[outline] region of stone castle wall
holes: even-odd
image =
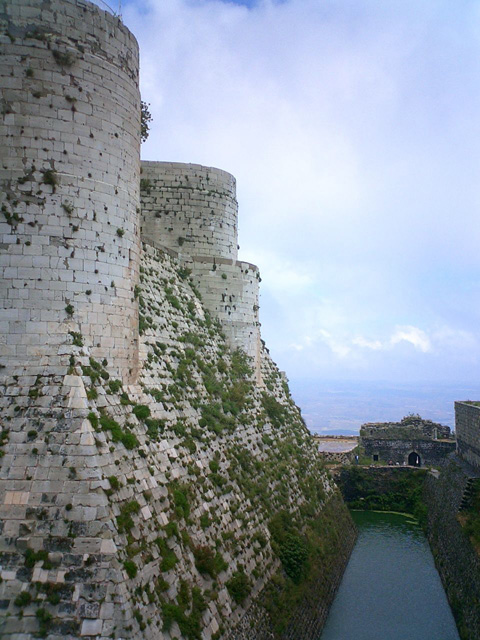
[[[233,348],[241,348],[254,360],[256,373],[259,373],[259,361],[261,348],[259,324],[259,272],[256,266],[246,262],[206,258],[191,261],[192,276],[206,306],[220,321],[224,332]]]
[[[477,552],[459,521],[459,511],[470,473],[453,459],[448,467],[444,468],[438,478],[428,473],[424,487],[423,498],[427,508],[427,516],[426,531],[437,569],[440,575],[462,639],[480,640],[480,609],[478,605],[480,598],[480,562]]]
[[[260,326],[258,313],[259,305],[259,272],[257,266],[237,260],[237,207],[235,178],[225,171],[193,164],[158,162],[142,162],[141,202],[142,234],[144,241],[169,248],[191,270],[194,281],[206,306],[212,314],[220,320],[223,329],[232,347],[241,348],[252,358],[258,382],[260,382]]]
[[[362,444],[365,451],[365,455],[372,456],[377,455],[380,461],[391,462],[401,465],[408,464],[409,455],[413,452],[417,453],[420,457],[421,465],[440,464],[445,464],[449,454],[455,451],[457,444],[453,441],[421,440],[416,440],[373,438],[362,438]]]
[[[148,240],[149,238],[188,257],[203,256],[219,257],[236,260],[238,247],[237,242],[237,227],[238,205],[236,199],[236,181],[232,175],[222,170],[194,164],[143,161],[141,174],[142,182],[142,234]]]
[[[148,640],[200,637],[204,640],[224,638],[239,625],[267,587],[279,584],[282,564],[268,527],[273,512],[290,513],[292,525],[308,537],[322,530],[318,549],[328,548],[329,572],[322,575],[320,601],[328,604],[351,546],[353,527],[325,470],[282,376],[264,349],[256,360],[257,380],[265,379],[265,388],[255,384],[243,355],[230,351],[238,339],[252,356],[258,343],[258,272],[254,266],[237,261],[236,209],[234,179],[223,171],[195,168],[198,187],[187,189],[184,168],[177,179],[190,199],[189,212],[197,239],[177,247],[160,250],[140,243],[138,186],[140,181],[138,63],[137,42],[118,19],[81,0],[0,0],[0,44],[2,57],[0,207],[0,411],[0,636],[11,640],[101,638]],[[200,289],[211,310],[221,319],[229,344],[197,294]],[[211,218],[205,239],[197,213]],[[188,246],[200,246],[202,253],[189,253]],[[206,195],[203,182],[216,183]],[[240,585],[244,598],[235,597]]]
[[[138,317],[133,292],[139,265],[138,209],[140,100],[138,86],[138,47],[135,38],[115,17],[79,0],[53,0],[42,4],[35,0],[10,0],[4,4],[0,15],[1,77],[1,145],[9,153],[3,153],[0,175],[0,306],[0,362],[11,375],[58,373],[67,365],[71,332],[79,334],[94,356],[103,353],[118,374],[133,379],[136,370]]]
[[[455,402],[455,416],[457,443],[457,452],[461,457],[476,468],[480,468],[480,406],[465,402]]]

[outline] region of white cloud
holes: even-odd
[[[328,331],[321,329],[318,332],[318,336],[319,340],[323,341],[331,350],[333,354],[340,358],[347,358],[351,352],[351,349],[349,345],[345,343],[331,335]]]
[[[314,281],[312,275],[309,271],[307,265],[285,259],[273,252],[259,251],[252,255],[248,255],[248,259],[262,265],[261,273],[262,283],[262,290],[270,290],[273,294],[282,298],[291,295],[301,295],[310,288]]]
[[[362,347],[374,350],[379,350],[383,348],[383,343],[379,340],[368,340],[363,337],[359,336],[352,340],[352,344]]]
[[[288,373],[293,356],[305,358],[305,368],[329,370],[336,362],[345,375],[353,366],[402,376],[412,361],[424,377],[441,369],[454,372],[453,362],[479,361],[480,275],[480,226],[476,220],[480,197],[477,175],[480,164],[478,108],[480,104],[480,12],[476,4],[410,0],[380,3],[376,0],[260,0],[253,9],[217,0],[127,0],[123,16],[140,43],[142,98],[150,102],[154,120],[149,141],[143,146],[144,158],[199,163],[223,168],[237,176],[240,257],[258,264],[263,278],[261,311],[263,338],[283,359],[281,365]],[[480,373],[471,365],[470,376]]]
[[[431,342],[427,334],[422,330],[413,326],[398,327],[390,339],[390,344],[395,345],[403,341],[410,343],[417,349],[424,353],[425,353],[431,350]]]

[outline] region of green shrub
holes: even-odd
[[[116,517],[118,529],[120,533],[124,532],[128,532],[134,525],[132,514],[138,514],[140,510],[140,506],[137,501],[133,500],[123,504],[120,509],[120,514]]]
[[[19,607],[23,607],[29,605],[32,600],[32,597],[30,593],[26,591],[22,591],[15,599],[14,602],[15,606]]]
[[[162,556],[160,567],[161,571],[167,572],[171,570],[175,565],[179,561],[174,551],[169,548],[165,539],[160,537],[155,540],[157,545]]]
[[[190,515],[190,507],[187,495],[187,489],[179,485],[174,485],[172,489],[172,496],[175,507],[175,510],[178,516],[186,518]]]
[[[150,418],[146,418],[144,422],[147,427],[147,435],[153,440],[157,439],[160,431],[163,431],[165,425],[165,421],[163,420]]]
[[[39,608],[36,612],[36,616],[39,622],[39,637],[46,637],[53,617],[47,610],[43,608]]]
[[[130,560],[126,560],[123,564],[129,578],[135,578],[137,574],[138,570],[137,566],[134,562]]]
[[[43,170],[43,183],[52,187],[52,192],[55,193],[57,184],[58,184],[58,178],[56,173],[54,169]]]
[[[116,393],[122,388],[122,382],[119,380],[110,380],[108,384],[111,393],[115,394]]]
[[[127,449],[131,450],[138,446],[138,441],[135,435],[128,431],[123,431],[120,425],[112,418],[105,414],[100,417],[100,425],[104,431],[110,431],[112,442],[122,442]]]
[[[167,538],[174,536],[177,538],[181,537],[179,535],[178,527],[176,522],[170,522],[166,525],[165,525],[164,529],[167,535]]]
[[[92,412],[90,412],[87,417],[91,424],[94,429],[97,429],[98,427],[99,422],[98,418],[96,414]]]
[[[126,449],[131,450],[139,446],[138,440],[134,434],[130,432],[122,432],[121,439],[122,444],[124,445]]]
[[[209,463],[209,467],[212,472],[215,473],[219,470],[219,464],[217,460],[211,460]]]
[[[135,416],[140,420],[144,420],[149,417],[151,412],[150,411],[149,407],[146,405],[137,405],[133,407],[132,411]]]
[[[117,490],[121,487],[121,483],[120,482],[116,476],[109,476],[108,478],[110,485],[113,490]]]
[[[263,391],[261,401],[266,413],[270,420],[273,426],[277,427],[277,428],[283,425],[285,420],[285,407],[281,404],[272,396],[264,392]]]
[[[37,562],[43,561],[43,569],[50,569],[52,565],[48,558],[48,552],[45,550],[39,550],[35,552],[33,549],[27,548],[25,554],[25,567],[33,568]]]
[[[251,585],[249,580],[247,576],[243,570],[239,570],[234,573],[231,578],[227,581],[226,586],[229,593],[235,602],[242,604],[248,596],[251,591]]]
[[[279,555],[286,573],[292,580],[295,584],[299,584],[307,568],[308,552],[305,542],[297,535],[291,534],[287,534],[279,549]]]
[[[209,546],[197,546],[192,549],[195,560],[195,566],[200,573],[209,575],[211,578],[215,578],[219,573],[227,569],[229,567],[219,552],[215,553]]]
[[[70,331],[69,330],[69,334],[72,338],[72,345],[80,347],[84,346],[82,334],[78,332]]]

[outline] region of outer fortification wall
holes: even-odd
[[[191,264],[193,278],[196,286],[200,291],[206,307],[219,319],[229,342],[233,348],[241,348],[254,360],[257,377],[257,381],[260,382],[259,372],[260,354],[261,349],[258,312],[259,306],[259,272],[256,266],[246,262],[224,260],[204,257],[193,260]]]
[[[3,4],[0,16],[1,87],[0,134],[3,151],[0,172],[0,335],[0,362],[10,375],[62,373],[68,364],[69,344],[75,339],[84,343],[94,357],[107,353],[108,366],[127,379],[134,377],[137,359],[137,310],[132,291],[136,281],[139,257],[138,208],[140,99],[138,88],[138,45],[132,34],[113,16],[79,0],[11,0]]]
[[[475,467],[480,469],[480,405],[467,402],[455,402],[455,418],[456,426],[457,448],[458,455]]]
[[[157,162],[142,162],[141,198],[142,208],[142,236],[145,241],[168,248],[191,269],[193,279],[209,311],[219,319],[231,346],[241,348],[253,359],[258,383],[260,381],[260,326],[258,314],[259,304],[259,272],[256,266],[236,259],[238,247],[236,185],[235,178],[225,171],[193,164]]]
[[[236,181],[232,175],[222,170],[194,164],[159,162],[142,162],[141,182],[142,192],[142,233],[146,239],[150,238],[160,244],[189,257],[196,256],[220,257],[237,260],[237,227],[238,205],[236,199]]]

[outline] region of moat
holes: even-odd
[[[320,640],[339,640],[344,639],[373,640],[459,640],[459,635],[427,542],[421,529],[410,517],[399,514],[357,511],[352,513],[359,532],[359,536],[328,618]]]

